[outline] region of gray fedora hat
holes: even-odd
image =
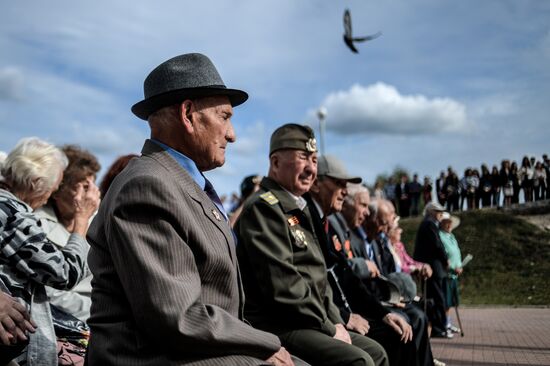
[[[248,99],[248,94],[240,90],[227,88],[224,83],[214,65],[208,57],[199,53],[191,53],[174,57],[164,62],[151,71],[144,82],[144,99],[132,106],[131,110],[138,117],[146,121],[152,113],[164,107],[179,103],[186,99],[192,99],[211,96],[227,96],[232,106],[240,105]]]
[[[345,180],[349,182],[358,184],[362,182],[362,177],[357,177],[351,176],[348,174],[342,161],[333,156],[329,155],[323,155],[318,158],[318,167],[317,176],[326,176],[337,179]]]

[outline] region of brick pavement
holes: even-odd
[[[489,308],[459,307],[460,315],[464,329],[465,336],[455,335],[454,339],[431,339],[434,357],[445,362],[450,366],[463,366],[470,365],[474,366],[535,365],[545,365],[550,366],[550,309],[542,308]],[[454,320],[455,314],[453,310],[452,315]]]

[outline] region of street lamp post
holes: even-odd
[[[325,155],[325,146],[324,142],[325,134],[325,122],[327,114],[327,111],[325,107],[320,107],[317,112],[317,115],[319,119],[320,139],[320,151],[321,155]]]

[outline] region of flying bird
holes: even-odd
[[[358,51],[353,42],[362,42],[372,40],[377,38],[383,34],[380,31],[375,34],[363,37],[352,37],[352,25],[350,12],[347,8],[344,13],[344,28],[345,32],[343,38],[344,36],[344,41],[349,48],[350,48],[352,52],[357,53]]]

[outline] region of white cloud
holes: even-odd
[[[14,67],[5,67],[0,69],[0,100],[21,100],[23,93],[23,87],[24,81],[22,72],[18,68]]]
[[[393,86],[379,82],[368,86],[354,85],[348,90],[335,92],[328,95],[321,104],[328,109],[327,124],[327,129],[343,134],[370,133],[374,132],[392,134],[430,134],[444,132],[462,131],[469,127],[471,123],[468,119],[465,105],[450,98],[431,98],[421,95],[403,95]]]

